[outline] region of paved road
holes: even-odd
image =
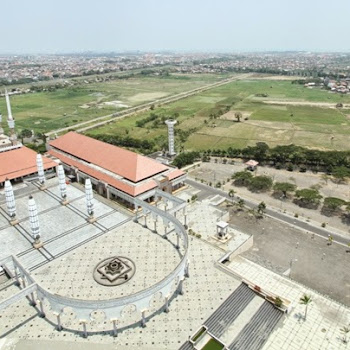
[[[272,217],[309,232],[314,233],[327,239],[330,233],[334,239],[333,243],[339,243],[345,245],[349,243],[350,239],[328,230],[325,228],[317,227],[293,217],[284,214],[272,209],[268,208],[266,210],[266,214]],[[211,195],[220,195],[226,198],[231,200],[227,193],[219,189],[211,187],[207,185],[198,182],[192,179],[187,178],[186,182],[193,187],[201,191],[197,198],[201,200]],[[241,196],[239,197],[245,200],[245,206],[251,208],[255,208],[257,204]],[[237,203],[238,199],[236,196],[233,200]]]

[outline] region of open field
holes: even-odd
[[[52,130],[70,126],[79,122],[90,120],[97,117],[106,115],[137,105],[155,100],[162,97],[169,96],[219,81],[227,76],[215,74],[211,75],[177,75],[153,77],[140,77],[116,80],[100,83],[91,83],[85,85],[82,81],[80,85],[51,92],[39,92],[30,94],[11,96],[12,111],[17,123],[18,131],[25,128],[32,129],[38,132],[47,132]],[[5,103],[5,99],[0,99],[0,108],[5,118],[7,114]]]
[[[339,101],[345,106],[350,103],[350,95],[341,95],[318,89],[308,89],[287,80],[246,79],[238,80],[185,99],[157,108],[153,111],[142,113],[88,132],[92,134],[98,134],[102,133],[124,135],[129,134],[136,138],[145,138],[154,140],[158,146],[163,146],[166,139],[166,126],[160,123],[156,126],[151,122],[147,123],[142,127],[136,127],[136,122],[154,113],[162,117],[174,117],[178,112],[177,137],[177,148],[183,147],[188,150],[223,149],[230,147],[243,147],[254,144],[259,141],[263,141],[272,146],[293,143],[297,145],[312,147],[320,149],[335,149],[340,150],[349,149],[350,121],[350,110],[345,108],[338,109],[334,107]],[[225,108],[230,108],[228,112],[214,118],[210,116]],[[237,123],[234,113],[240,111],[243,116],[241,122]],[[256,94],[266,94],[266,97],[257,97]],[[188,132],[187,137],[178,131]]]

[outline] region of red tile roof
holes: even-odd
[[[48,153],[53,156],[59,159],[64,163],[68,165],[76,168],[82,172],[96,179],[107,183],[113,187],[134,197],[140,194],[150,190],[157,187],[155,180],[150,180],[136,186],[132,186],[124,182],[102,172],[88,166],[78,161],[65,156],[61,153],[51,149]]]
[[[28,148],[23,146],[23,147],[7,151],[0,152],[0,182],[6,181],[6,178],[13,179],[32,174],[37,172],[36,159],[36,152]],[[44,169],[48,169],[57,166],[57,163],[45,157],[42,157]]]
[[[179,169],[175,169],[167,175],[168,179],[171,180],[172,180],[183,175],[185,175],[185,172]]]
[[[72,155],[85,161],[96,165],[121,176],[133,182],[137,182],[155,175],[167,170],[166,166],[146,157],[119,147],[111,145],[101,141],[74,132],[70,132],[50,142],[51,146],[57,149]]]

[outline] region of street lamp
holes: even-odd
[[[289,276],[291,279],[292,269],[293,263],[298,261],[298,259],[293,259],[293,257],[290,261],[290,269]]]

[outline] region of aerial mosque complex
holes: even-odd
[[[1,272],[13,280],[20,290],[0,302],[0,311],[28,297],[32,306],[40,308],[40,316],[48,317],[48,307],[60,331],[62,327],[61,313],[69,306],[77,314],[85,336],[87,336],[87,321],[95,310],[102,311],[111,323],[113,335],[117,336],[117,323],[127,305],[132,305],[140,314],[141,326],[145,326],[147,313],[152,299],[158,294],[162,296],[162,306],[168,313],[170,300],[176,292],[182,295],[184,279],[189,276],[188,239],[185,227],[186,223],[186,202],[173,196],[172,192],[183,186],[186,175],[180,170],[161,164],[154,160],[73,132],[49,142],[48,155],[44,157],[18,143],[8,94],[6,93],[10,137],[6,137],[1,128],[0,179],[5,199],[0,211]],[[120,295],[104,293],[107,299],[73,298],[53,292],[34,276],[32,272],[70,252],[74,248],[91,241],[97,242],[102,234],[104,240],[117,226],[127,223],[132,227],[134,233],[143,232],[143,240],[152,242],[152,247],[160,251],[135,252],[136,238],[126,238],[125,255],[99,256],[91,273],[90,288],[125,285]],[[164,253],[174,261],[165,264],[166,268],[154,274],[153,263],[163,264]],[[152,257],[150,267],[140,265],[144,255],[150,253]],[[94,190],[109,201],[103,203],[94,198]],[[119,210],[109,200],[120,200],[125,206]],[[133,209],[136,214],[131,222],[132,216],[125,207]],[[175,217],[178,212],[182,214],[183,224]],[[120,241],[116,252],[124,249]],[[152,222],[151,229],[146,228],[148,220]],[[76,180],[77,186],[67,186]],[[159,206],[148,204],[156,201]],[[142,216],[143,225],[138,223]],[[90,255],[89,260],[94,261],[94,257]],[[86,275],[78,274],[85,280]]]
[[[32,346],[46,348],[50,346],[47,342],[57,342],[60,349],[74,348],[77,342],[91,342],[94,349],[113,349],[117,347],[135,349],[219,349],[242,350],[298,349],[297,345],[289,347],[295,339],[300,340],[301,349],[331,349],[329,340],[316,343],[323,326],[334,334],[338,324],[328,319],[334,314],[348,320],[348,308],[318,294],[319,305],[314,306],[312,317],[301,326],[302,318],[298,301],[304,289],[291,280],[241,258],[240,254],[253,247],[253,235],[240,231],[229,224],[229,212],[221,205],[226,199],[223,195],[207,196],[201,200],[195,200],[200,191],[188,185],[187,172],[143,155],[99,141],[76,132],[69,132],[48,141],[46,154],[42,155],[24,146],[17,140],[14,119],[12,115],[9,96],[6,92],[7,114],[9,136],[5,135],[0,121],[0,350],[26,348]],[[167,158],[175,157],[174,132],[175,120],[167,119],[169,148]],[[334,336],[331,344],[337,344],[338,340]],[[309,347],[315,338],[316,347]]]

